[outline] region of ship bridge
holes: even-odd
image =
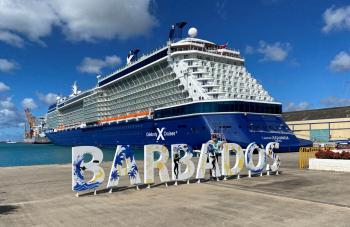
[[[209,41],[201,39],[189,37],[179,41],[171,44],[171,48],[172,52],[194,50],[216,54],[242,60],[244,63],[244,59],[240,56],[240,52],[237,50],[232,49],[228,48],[227,44],[219,45]]]

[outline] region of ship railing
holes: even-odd
[[[226,47],[227,48],[215,48],[201,47],[193,45],[189,45],[185,47],[175,47],[171,50],[175,51],[179,51],[194,50],[200,50],[208,52],[217,52],[219,50],[228,50],[236,53],[238,53],[233,55],[239,56],[240,51],[239,50]]]
[[[238,54],[241,53],[237,50],[229,48],[225,48],[225,50],[228,50],[236,53],[218,52],[218,50],[223,50],[219,48],[210,48],[202,47],[192,46],[188,46],[186,47],[177,47],[173,49],[173,52],[183,51],[196,50],[204,52],[207,52],[224,56],[227,56],[236,58],[240,58],[244,59]]]
[[[151,52],[148,54],[144,54],[141,56],[135,61],[134,61],[130,64],[125,64],[125,65],[121,67],[109,74],[105,76],[98,78],[98,82],[99,82],[113,75],[118,73],[126,68],[130,67],[130,66],[135,64],[147,58],[152,55],[156,52],[167,47],[167,44],[165,44],[155,49]]]

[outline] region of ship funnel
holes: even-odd
[[[139,49],[136,49],[129,51],[129,53],[127,57],[127,64],[131,64],[129,63],[133,62],[137,60],[137,55],[140,50]]]
[[[77,95],[78,93],[78,89],[77,82],[75,81],[72,86],[72,95]]]
[[[170,41],[174,41],[176,39],[181,39],[182,37],[182,31],[183,27],[188,23],[186,22],[179,22],[173,25],[172,26],[169,32],[169,39]]]

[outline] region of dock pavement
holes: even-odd
[[[207,181],[197,184],[194,179],[190,184],[181,183],[177,187],[170,183],[168,188],[158,182],[149,189],[142,187],[139,192],[129,185],[128,177],[122,177],[117,188],[111,194],[105,189],[110,168],[111,162],[102,163],[107,176],[104,183],[95,197],[92,192],[84,193],[77,199],[71,189],[71,164],[12,167],[0,167],[0,226],[173,226],[350,226],[350,173],[303,170],[297,168],[298,153],[285,153],[280,155],[282,163],[280,175],[266,176],[255,176],[249,179],[245,173],[240,180],[232,179],[216,181]],[[137,161],[142,177],[143,161]]]

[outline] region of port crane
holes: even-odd
[[[29,130],[25,130],[25,137],[28,138],[32,138],[34,131],[35,122],[35,118],[31,113],[30,109],[28,108],[25,109],[25,114],[29,128]]]

